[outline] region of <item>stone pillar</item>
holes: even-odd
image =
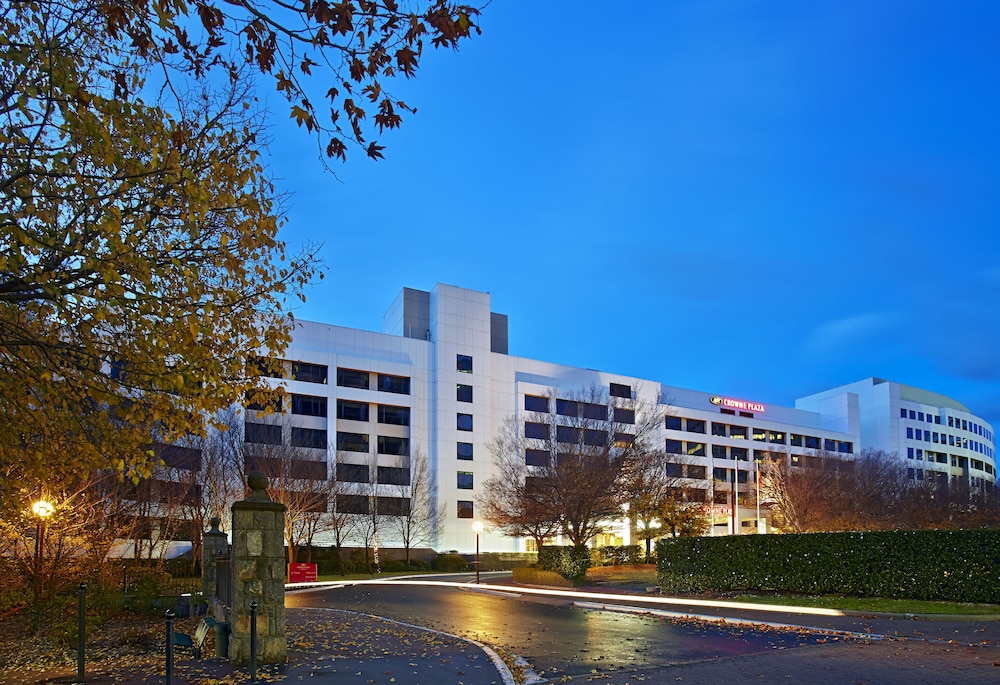
[[[217,595],[217,577],[216,556],[227,549],[228,542],[227,535],[219,530],[220,519],[214,516],[210,521],[211,529],[203,534],[203,556],[202,560],[203,594],[206,600]]]
[[[230,661],[235,664],[247,664],[250,658],[250,603],[256,601],[258,606],[256,615],[257,657],[259,663],[284,663],[286,659],[284,592],[285,581],[284,528],[285,505],[271,501],[266,492],[267,477],[256,471],[247,478],[252,493],[247,499],[232,505],[232,529],[233,543],[232,554],[233,574],[232,633],[230,645]]]

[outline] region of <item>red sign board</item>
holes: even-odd
[[[288,565],[288,575],[290,583],[303,582],[317,582],[317,565],[313,563],[292,563]]]

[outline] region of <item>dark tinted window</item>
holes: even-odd
[[[327,449],[327,431],[325,430],[291,427],[291,445],[295,447],[301,447],[323,449]]]
[[[525,408],[528,411],[543,412],[548,412],[548,397],[525,395]]]
[[[272,425],[252,423],[245,423],[245,442],[250,443],[279,445],[282,444],[282,429],[280,425]]]
[[[361,421],[367,422],[369,419],[369,405],[366,403],[343,400],[337,400],[337,419]]]
[[[569,400],[557,399],[556,402],[556,413],[563,416],[568,416],[575,417],[579,416],[579,408],[577,402]]]
[[[473,474],[470,472],[457,472],[457,489],[473,489]]]
[[[473,443],[458,442],[457,445],[457,458],[461,460],[473,460]]]
[[[409,441],[407,438],[378,436],[377,443],[378,454],[384,454],[402,456],[407,456],[409,453]]]
[[[369,389],[370,372],[343,368],[337,368],[337,386],[348,387],[363,389]]]
[[[456,401],[463,402],[469,403],[473,402],[473,387],[469,385],[457,384],[456,389]]]
[[[457,416],[457,421],[456,426],[459,431],[473,431],[473,419],[472,415],[459,413]]]
[[[398,497],[376,497],[376,504],[377,514],[391,516],[405,516],[409,514],[410,508],[410,499]]]
[[[572,427],[558,425],[560,426],[556,426],[556,441],[564,443],[577,443],[579,435],[579,430]]]
[[[369,449],[369,436],[366,434],[358,434],[338,431],[337,436],[337,449],[341,451],[347,451],[368,453]]]
[[[472,373],[473,371],[473,359],[471,356],[458,354],[456,358],[456,368],[459,372]]]
[[[397,485],[401,485],[405,486],[410,484],[410,473],[408,469],[402,468],[377,466],[377,482],[382,484]]]
[[[690,419],[686,419],[686,428],[687,432],[700,433],[704,434],[706,429],[706,423],[704,420]]]
[[[297,362],[293,362],[292,367],[292,376],[293,380],[324,384],[328,383],[328,367],[325,365],[312,364]]]
[[[611,396],[616,397],[630,399],[632,395],[631,386],[621,384],[611,383],[609,392]]]
[[[544,450],[527,449],[525,455],[525,463],[529,466],[533,466],[546,467],[550,465],[550,453]]]
[[[367,514],[369,507],[369,501],[368,497],[360,495],[348,495],[338,494],[336,497],[336,505],[339,512],[354,514]]]
[[[337,463],[336,468],[336,476],[338,481],[343,482],[368,483],[370,476],[369,468],[367,465],[355,464]]]
[[[322,417],[327,417],[327,399],[324,397],[292,394],[292,414]]]
[[[378,390],[385,392],[400,394],[410,394],[410,378],[385,374],[378,374]]]
[[[673,454],[682,454],[683,450],[682,441],[678,440],[670,439],[666,439],[666,452]]]
[[[585,403],[580,403],[581,417],[588,419],[606,421],[608,417],[608,409],[605,405],[592,403]],[[615,408],[615,421],[623,423],[634,423],[634,411],[627,409],[623,409]],[[626,420],[630,413],[633,417],[632,421]],[[623,418],[618,418],[620,411]]]
[[[472,501],[457,501],[457,518],[462,519],[470,519],[474,518],[474,509]]]
[[[549,439],[549,428],[548,424],[531,422],[527,422],[525,425],[525,438],[542,439]]]
[[[666,429],[677,430],[682,430],[682,421],[681,417],[675,416],[665,416],[665,425]]]
[[[387,405],[378,405],[378,422],[385,424],[410,426],[410,407],[403,407]]]

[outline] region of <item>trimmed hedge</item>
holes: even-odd
[[[585,577],[587,570],[591,564],[591,550],[584,546],[577,547],[573,546],[543,546],[538,555],[538,567],[543,570],[554,571],[571,580]]]
[[[514,581],[521,584],[563,587],[574,587],[574,583],[557,572],[538,568],[526,567],[514,567],[512,571]]]
[[[432,569],[439,572],[465,572],[470,570],[470,565],[461,555],[448,553],[446,554],[440,554],[435,557],[431,563]]]
[[[967,602],[1000,603],[1000,530],[901,531],[740,536],[662,539],[657,546],[659,587],[665,592],[742,591],[770,591]]]

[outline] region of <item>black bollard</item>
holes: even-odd
[[[174,628],[174,621],[175,615],[173,611],[168,609],[165,614],[166,618],[166,652],[165,685],[172,685],[173,667]]]
[[[256,672],[257,666],[257,647],[256,642],[257,638],[256,621],[256,614],[258,606],[257,601],[251,601],[250,606],[250,674],[252,682],[256,682],[257,678]]]
[[[77,670],[77,683],[85,683],[85,662],[86,618],[86,583],[79,583],[78,608],[78,647]]]

